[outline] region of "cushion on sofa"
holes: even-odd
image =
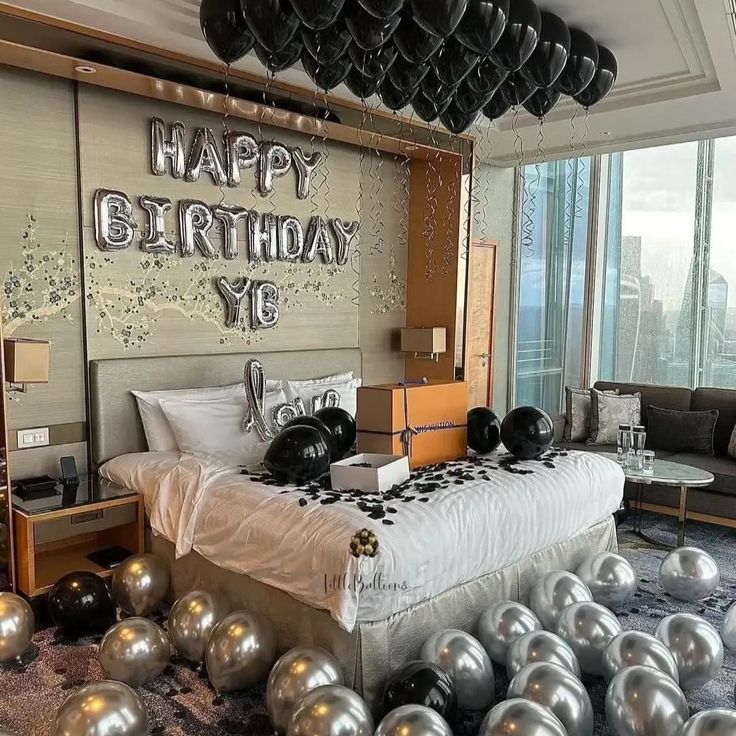
[[[602,391],[595,389],[591,389],[592,401],[590,419],[590,435],[588,442],[592,444],[612,444],[616,442],[619,424],[637,425],[640,423],[641,407],[640,394],[626,395],[613,394],[609,391]]]
[[[700,454],[684,453],[678,453],[668,458],[669,461],[686,464],[711,472],[714,476],[714,483],[704,486],[703,490],[736,495],[736,461],[726,456],[709,456]]]
[[[693,393],[691,409],[698,411],[716,409],[720,412],[714,434],[714,454],[719,455],[727,455],[731,435],[736,424],[736,390],[712,388],[697,388]]]
[[[671,409],[686,411],[697,407],[691,407],[692,390],[686,387],[656,386],[645,384],[602,381],[594,383],[594,388],[603,391],[619,389],[621,394],[628,394],[641,393],[641,423],[647,427],[647,416],[646,409],[650,405]],[[716,406],[698,407],[699,408],[720,408]]]
[[[735,425],[731,436],[727,450],[727,453],[729,457],[736,459],[736,427]]]
[[[698,454],[713,455],[713,441],[714,431],[719,414],[718,410],[698,411],[682,411],[666,409],[650,405],[647,407],[648,423],[647,428],[646,447],[652,449],[667,450],[677,453],[685,452]]]

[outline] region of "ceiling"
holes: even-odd
[[[614,50],[619,62],[619,80],[610,96],[590,111],[588,120],[581,108],[568,99],[549,115],[540,132],[539,123],[522,109],[515,117],[512,112],[491,126],[484,117],[470,130],[477,138],[480,157],[504,165],[517,164],[521,156],[529,162],[541,154],[548,158],[568,156],[570,152],[618,150],[736,133],[736,0],[537,0],[540,8],[558,13],[566,21],[591,33],[598,41]],[[202,37],[198,19],[199,0],[17,0],[11,4],[195,58],[212,61],[213,56]],[[312,89],[312,84],[299,66],[281,73],[278,79]],[[257,74],[264,71],[255,57],[249,56],[234,66]],[[335,96],[354,99],[345,87],[334,90]]]

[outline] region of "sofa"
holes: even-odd
[[[651,405],[667,409],[686,411],[699,411],[717,409],[719,414],[715,428],[713,441],[714,455],[674,453],[647,446],[655,450],[657,458],[678,462],[706,470],[714,474],[714,482],[707,487],[689,489],[687,518],[732,526],[736,526],[736,460],[727,454],[730,438],[736,424],[736,390],[703,387],[695,389],[681,387],[599,381],[593,386],[600,391],[618,390],[622,394],[641,393],[641,423],[647,427],[647,407]],[[676,515],[680,497],[674,489],[655,485],[645,486],[641,495],[642,508]],[[566,442],[562,440],[565,420],[563,415],[555,418],[555,443],[556,447],[596,452],[616,452],[615,446],[591,445],[581,442]],[[625,498],[631,501],[638,498],[637,484],[627,483],[625,489]]]

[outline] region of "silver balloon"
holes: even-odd
[[[259,159],[259,144],[252,135],[241,132],[229,132],[226,136],[226,154],[228,181],[228,185],[232,187],[240,185],[241,181],[241,173],[243,169],[255,168]]]
[[[296,217],[288,215],[282,215],[278,217],[278,254],[279,260],[296,262],[302,258],[304,250],[304,235],[301,223]]]
[[[321,163],[323,158],[322,153],[314,151],[310,156],[306,156],[300,147],[295,147],[292,151],[293,161],[297,171],[297,198],[302,200],[307,199],[310,193],[312,179],[314,172]]]
[[[280,311],[278,306],[279,296],[279,292],[278,288],[274,283],[265,281],[258,281],[253,283],[250,294],[251,298],[251,305],[250,318],[251,328],[255,330],[272,328],[276,326],[280,317]]]
[[[479,736],[567,736],[564,726],[550,710],[530,700],[519,698],[513,698],[498,704],[487,714],[481,725]]]
[[[278,733],[285,733],[291,716],[299,700],[306,694],[323,685],[343,685],[343,678],[339,663],[331,653],[319,648],[299,647],[290,650],[277,661],[268,678],[266,693],[266,706],[273,725]]]
[[[175,253],[175,245],[166,236],[165,216],[172,208],[172,203],[170,199],[163,197],[156,197],[148,195],[144,195],[139,198],[139,205],[147,211],[148,217],[147,229],[140,242],[140,249],[145,252],[170,255]]]
[[[576,656],[571,647],[562,639],[554,633],[546,631],[534,631],[523,635],[514,641],[509,648],[507,655],[506,666],[508,676],[511,680],[523,667],[536,662],[547,662],[561,666],[579,678],[581,674],[580,666]]]
[[[295,400],[277,405],[272,411],[272,422],[275,428],[280,431],[288,422],[301,416],[306,416],[306,409],[303,401],[299,396]]]
[[[178,205],[180,234],[180,245],[181,255],[186,257],[193,256],[198,249],[204,257],[213,259],[217,257],[217,251],[208,234],[213,224],[213,216],[211,211],[205,203],[197,200],[181,200]]]
[[[509,646],[524,633],[543,629],[541,623],[536,615],[529,609],[516,601],[501,601],[492,605],[483,612],[479,618],[477,626],[479,640],[492,660],[505,665]]]
[[[166,164],[167,158],[171,163],[171,175],[175,178],[183,178],[186,171],[186,164],[185,143],[186,129],[182,122],[172,122],[170,137],[166,137],[166,127],[163,120],[154,117],[151,122],[151,170],[154,175],[163,176],[167,173]]]
[[[363,700],[353,691],[340,685],[323,685],[313,690],[300,699],[289,721],[287,732],[287,736],[373,736],[374,724],[370,711]]]
[[[616,674],[624,668],[636,665],[648,666],[658,670],[672,678],[675,682],[679,684],[679,675],[675,659],[667,647],[658,639],[650,634],[639,631],[625,631],[613,638],[604,652],[602,660],[603,675],[606,681],[610,682]]]
[[[605,709],[608,726],[613,736],[676,736],[689,716],[688,706],[684,695],[676,683],[669,677],[663,673],[650,667],[640,666],[633,666],[621,670],[613,679],[608,687],[605,699]]]
[[[223,231],[223,236],[224,256],[226,260],[232,260],[238,257],[238,225],[241,220],[246,220],[249,212],[245,208],[223,204],[212,208],[213,215],[222,223]]]
[[[225,276],[221,276],[215,279],[215,285],[225,301],[226,310],[225,317],[225,323],[228,328],[236,328],[240,326],[242,318],[242,308],[243,302],[252,289],[252,281],[246,278],[242,277],[237,278],[233,281],[228,280]]]
[[[273,191],[274,179],[284,176],[290,170],[292,163],[292,156],[288,148],[282,144],[274,142],[269,143],[262,143],[260,147],[259,180],[258,188],[261,195],[265,196]]]
[[[137,226],[133,217],[132,204],[129,198],[123,192],[105,189],[99,189],[95,192],[94,203],[94,217],[95,239],[98,248],[103,251],[119,251],[128,248],[133,240],[135,230]]]
[[[495,695],[495,684],[492,663],[485,650],[478,640],[465,632],[453,629],[440,631],[430,636],[422,646],[419,659],[434,663],[447,672],[455,685],[458,708],[465,710],[483,710],[489,706]]]
[[[684,613],[678,613],[665,618],[658,624],[654,635],[661,640],[673,655],[678,669],[680,686],[685,690],[700,687],[715,678],[723,665],[724,655],[723,643],[717,631],[710,623],[695,615]]]
[[[736,602],[729,607],[729,608],[724,617],[721,627],[721,637],[724,644],[728,649],[736,651]]]
[[[0,662],[7,662],[19,658],[27,649],[31,642],[35,629],[34,615],[29,603],[16,594],[8,592],[0,592]]]
[[[451,729],[443,717],[430,708],[421,705],[408,704],[399,707],[389,712],[381,721],[375,732],[375,736],[453,736]]]
[[[662,562],[659,575],[659,581],[662,588],[674,598],[685,601],[696,601],[710,596],[719,584],[720,580],[720,572],[714,559],[707,553],[700,549],[692,547],[681,547],[669,553]]]
[[[541,662],[526,666],[514,677],[509,686],[507,698],[521,697],[531,700],[549,709],[563,724],[569,736],[592,736],[594,723],[593,708],[587,691],[579,679],[563,668],[554,664]]]
[[[194,182],[198,180],[202,172],[209,173],[217,186],[225,186],[227,179],[223,162],[213,131],[205,127],[201,127],[196,130],[186,167],[185,177],[187,181]]]
[[[359,233],[359,221],[344,222],[339,218],[335,218],[330,221],[337,240],[337,255],[336,260],[338,265],[342,266],[346,265],[349,259],[349,253],[350,245]]]
[[[687,721],[682,729],[677,736],[734,736],[736,733],[736,711],[728,709],[711,709],[702,711],[694,715]]]
[[[169,571],[166,563],[163,559],[152,554],[144,553],[129,557],[118,566],[113,574],[112,585],[112,593],[115,600],[125,613],[137,616],[147,616],[157,608],[164,600],[169,591],[170,581]]]
[[[88,684],[82,687],[66,699],[55,714],[50,731],[50,736],[146,736],[150,733],[147,713],[141,698],[128,686],[123,683],[105,680]]]
[[[573,603],[593,600],[591,592],[582,580],[572,573],[565,571],[554,571],[547,574],[537,580],[530,593],[530,607],[538,617],[545,629],[554,631],[559,617],[563,610]]]
[[[609,551],[605,551],[593,555],[586,559],[577,569],[577,575],[589,588],[595,601],[600,604],[612,609],[619,608],[631,599],[638,587],[639,581],[637,573],[628,561],[622,556]]]
[[[169,613],[167,630],[171,643],[181,657],[193,663],[201,663],[204,659],[205,652],[208,639],[215,625],[227,614],[225,602],[218,595],[208,592],[195,590],[188,593],[177,600]]]
[[[218,693],[243,689],[266,679],[275,658],[275,639],[271,625],[259,616],[246,611],[238,611],[228,615],[215,626],[209,638],[205,655],[205,662],[210,681]]]
[[[155,679],[163,672],[169,662],[171,651],[169,640],[163,629],[148,619],[137,617],[131,617],[119,622],[111,627],[102,639],[99,649],[99,660],[103,671],[109,679],[123,682],[132,686],[138,686]]]
[[[255,211],[251,211],[248,216],[248,260],[252,263],[258,263],[262,261],[274,261],[278,259],[278,219],[273,213],[265,213],[261,215]]]
[[[311,412],[313,416],[316,412],[324,408],[329,408],[339,407],[341,399],[339,392],[333,389],[329,389],[311,398]]]
[[[331,264],[335,259],[332,244],[330,240],[326,222],[321,216],[316,215],[311,218],[306,237],[303,259],[304,263],[312,263],[318,255],[324,264]]]
[[[261,362],[256,359],[250,359],[246,361],[244,372],[244,380],[247,405],[246,417],[244,423],[244,431],[251,431],[254,427],[258,434],[265,443],[271,441],[275,436],[268,424],[264,414],[266,387],[265,370]]]
[[[602,659],[604,651],[614,637],[622,631],[621,625],[613,613],[599,604],[592,602],[582,602],[573,604],[565,609],[558,619],[557,634],[569,644],[575,653],[583,673],[593,675],[603,675]]]

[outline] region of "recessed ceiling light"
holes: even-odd
[[[84,74],[95,74],[97,71],[95,67],[87,65],[78,65],[73,68],[76,72]]]

